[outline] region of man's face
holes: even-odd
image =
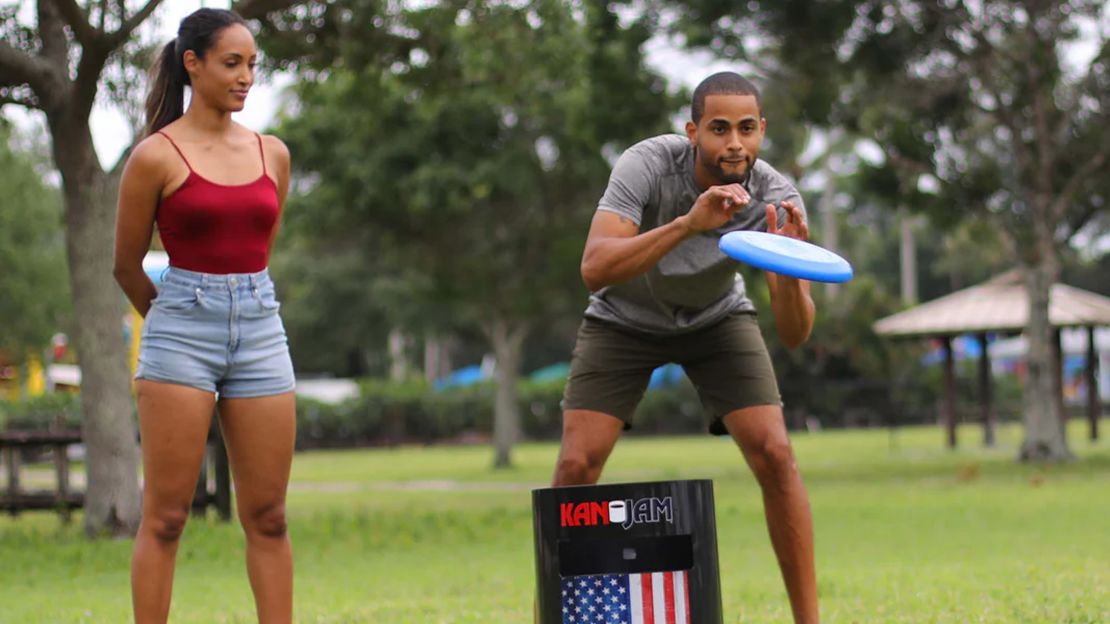
[[[716,184],[743,183],[757,158],[766,127],[766,120],[762,119],[755,95],[710,95],[705,98],[704,112],[699,123],[688,122],[686,128],[689,139],[697,148],[697,166],[702,175],[714,180]]]

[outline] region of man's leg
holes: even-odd
[[[600,477],[602,470],[624,427],[624,422],[617,418],[601,412],[585,410],[566,410],[563,416],[563,427],[562,442],[553,480],[553,486],[583,485],[596,483]]]
[[[646,389],[652,370],[662,362],[657,341],[651,338],[620,330],[612,325],[586,318],[579,329],[563,401],[563,427],[562,440],[553,478],[553,487],[595,484],[599,479],[603,468],[623,429]],[[539,621],[538,600],[535,604],[535,622]]]
[[[814,552],[813,523],[808,499],[785,427],[782,409],[776,405],[763,405],[736,410],[726,415],[722,422],[741,450],[746,461],[752,470],[762,490],[765,515],[771,539],[787,590],[796,624],[817,624],[819,619]]]
[[[601,412],[585,410],[566,410],[563,415],[563,428],[562,441],[553,479],[553,487],[594,484],[598,481],[605,463],[623,430],[624,422],[617,418]],[[538,600],[534,604],[534,622],[539,623]]]
[[[562,442],[553,480],[553,486],[596,484],[607,459],[646,389],[653,369],[667,360],[661,352],[659,341],[651,337],[620,329],[611,324],[586,318],[579,328],[563,400],[563,425]]]

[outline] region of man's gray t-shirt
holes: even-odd
[[[591,294],[585,316],[611,322],[651,334],[675,334],[706,327],[734,313],[755,311],[754,306],[746,295],[744,282],[737,272],[738,264],[718,249],[720,235],[737,230],[766,230],[766,206],[769,202],[777,207],[780,226],[786,222],[787,214],[780,204],[789,199],[804,212],[802,200],[792,183],[767,163],[757,159],[745,186],[751,197],[750,204],[736,212],[732,220],[720,228],[696,234],[681,243],[644,274],[621,283],[605,287]],[[678,135],[663,135],[642,141],[626,150],[615,164],[606,190],[597,209],[616,213],[638,224],[642,233],[666,224],[689,211],[701,192],[694,178],[695,151],[688,138]]]

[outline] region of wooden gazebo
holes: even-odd
[[[956,447],[955,372],[952,339],[959,335],[976,334],[981,348],[978,371],[979,392],[985,445],[993,445],[995,418],[987,335],[993,333],[1014,335],[1024,332],[1028,316],[1028,295],[1020,273],[1016,270],[998,276],[982,284],[961,290],[877,321],[872,325],[877,334],[890,337],[939,339],[944,346],[942,417],[946,427],[949,447]],[[1061,328],[1087,327],[1086,387],[1091,440],[1097,439],[1100,408],[1096,374],[1097,358],[1094,331],[1098,326],[1110,326],[1110,298],[1063,284],[1058,283],[1051,286],[1049,320],[1056,331],[1054,344],[1057,396],[1063,415],[1063,358],[1060,340]]]

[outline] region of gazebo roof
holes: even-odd
[[[955,335],[982,332],[1020,332],[1026,327],[1028,315],[1028,295],[1021,275],[1016,269],[980,284],[919,305],[875,322],[873,327],[877,334],[895,337]],[[1050,288],[1049,321],[1054,327],[1095,326],[1110,325],[1110,298],[1057,282]]]

